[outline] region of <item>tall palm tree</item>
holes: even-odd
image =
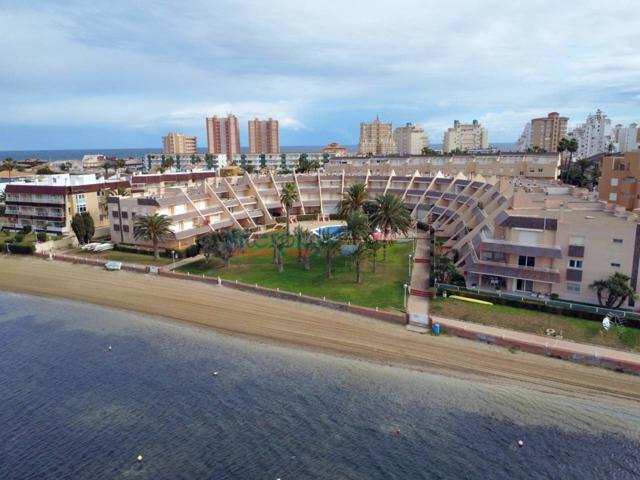
[[[298,195],[295,184],[292,182],[287,182],[283,187],[280,196],[280,200],[285,209],[286,215],[286,232],[288,238],[290,235],[290,211],[293,205],[298,199]]]
[[[171,229],[172,221],[167,215],[157,214],[140,216],[134,226],[134,237],[137,239],[149,240],[153,243],[154,256],[156,260],[159,259],[159,252],[158,248],[159,242],[163,241],[174,236],[173,232]]]
[[[562,138],[558,145],[558,151],[563,153],[565,152],[569,152],[568,160],[565,154],[563,161],[561,165],[561,180],[566,181],[568,174],[569,169],[572,163],[573,153],[577,151],[579,146],[577,139],[573,138],[570,139],[566,138]]]
[[[332,234],[325,231],[322,234],[318,242],[319,249],[324,252],[326,259],[326,277],[330,280],[332,277],[332,270],[333,260],[336,255],[340,252],[340,248],[341,244],[339,239]]]
[[[11,172],[17,169],[17,162],[11,158],[9,157],[4,159],[4,160],[0,166],[0,170],[8,171],[9,173],[9,183],[11,183]]]
[[[367,201],[368,194],[367,196],[366,186],[362,183],[355,183],[350,186],[344,194],[342,200],[338,203],[337,212],[341,217],[346,218],[351,213],[357,210],[363,210],[364,206]]]
[[[105,170],[104,177],[104,178],[108,178],[109,172],[109,168],[110,170],[113,166],[110,162],[106,162],[102,164],[102,168]]]
[[[365,242],[366,238],[370,235],[371,231],[369,219],[365,213],[358,209],[350,213],[346,220],[346,227],[352,242],[355,247],[351,254],[352,259],[356,269],[356,283],[361,283],[361,267],[362,261],[367,252],[367,248]]]
[[[380,229],[384,236],[383,255],[383,260],[386,260],[387,252],[387,241],[389,236],[401,233],[406,235],[411,227],[411,218],[400,197],[389,193],[377,195],[372,206],[372,212],[370,216],[370,221],[372,226]]]

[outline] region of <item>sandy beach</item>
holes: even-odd
[[[457,338],[420,335],[406,331],[404,327],[322,308],[274,299],[210,285],[126,272],[109,272],[97,267],[23,257],[0,256],[0,290],[63,298],[134,311],[210,327],[222,332],[267,342],[273,342],[377,362],[411,367],[448,375],[481,377],[484,381],[517,383],[525,387],[547,391],[615,397],[640,400],[640,377],[524,353],[512,354],[506,349]]]

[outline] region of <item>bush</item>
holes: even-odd
[[[23,242],[25,238],[25,234],[23,233],[17,233],[14,237],[15,243],[19,243]]]
[[[27,245],[13,243],[9,245],[9,250],[11,253],[18,254],[32,255],[35,251],[35,246],[31,244]]]
[[[26,225],[22,228],[22,232],[25,234],[27,234],[31,233],[32,229],[31,225]]]
[[[39,242],[45,242],[47,239],[47,234],[44,232],[37,232],[36,237]]]
[[[559,298],[559,294],[555,293],[551,293],[550,296],[551,300],[558,300]]]

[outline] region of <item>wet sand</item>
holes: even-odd
[[[525,353],[512,354],[506,349],[457,338],[420,335],[406,331],[404,327],[323,308],[275,299],[211,285],[127,272],[108,272],[98,267],[16,256],[0,256],[0,290],[70,299],[160,316],[214,328],[220,332],[371,361],[411,367],[447,375],[480,377],[486,382],[513,383],[538,390],[583,395],[595,395],[640,400],[640,377]]]

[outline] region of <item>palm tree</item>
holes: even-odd
[[[290,235],[290,211],[293,205],[298,199],[298,195],[295,184],[292,182],[287,182],[283,187],[280,196],[280,200],[285,209],[286,215],[286,232],[288,238]]]
[[[400,198],[390,193],[377,195],[372,206],[372,212],[370,216],[370,221],[372,226],[380,229],[384,236],[383,253],[383,260],[386,260],[387,252],[386,248],[389,235],[395,235],[399,233],[406,235],[411,227],[411,220],[410,215]]]
[[[11,183],[11,172],[17,169],[17,162],[11,158],[9,157],[4,159],[4,160],[0,166],[0,170],[7,171],[9,172],[9,183]]]
[[[383,247],[383,243],[372,237],[367,238],[367,249],[370,254],[372,262],[372,272],[375,273],[377,265],[377,258],[378,250]]]
[[[156,260],[159,259],[159,254],[158,247],[158,243],[174,236],[173,232],[171,229],[172,221],[167,215],[157,214],[140,216],[135,223],[134,228],[134,237],[137,239],[150,240],[153,244],[154,256]]]
[[[362,183],[353,183],[343,195],[343,199],[338,203],[337,212],[341,217],[346,218],[351,213],[357,210],[362,211],[367,200],[367,196],[366,186]]]
[[[102,167],[105,171],[104,178],[108,178],[109,169],[112,168],[113,165],[109,162],[104,162],[102,166]]]
[[[568,172],[569,168],[572,163],[573,153],[577,151],[579,146],[576,138],[572,138],[570,139],[566,138],[562,138],[559,143],[558,148],[558,152],[569,152],[569,156],[568,163],[566,160],[562,162],[561,171],[561,179],[565,182]]]
[[[360,283],[361,279],[361,263],[367,251],[364,241],[370,234],[371,230],[368,217],[365,213],[357,209],[350,213],[346,220],[346,227],[352,242],[355,246],[355,248],[352,252],[351,256],[356,268],[356,283]]]
[[[126,188],[119,188],[115,189],[112,189],[107,191],[107,195],[108,197],[112,196],[125,197],[130,196],[130,190]]]
[[[319,247],[324,253],[326,257],[326,264],[327,268],[326,273],[327,278],[332,279],[332,269],[333,259],[340,251],[340,241],[334,235],[329,233],[325,231],[322,234],[318,242]]]
[[[629,285],[630,277],[618,271],[606,279],[594,281],[588,288],[596,290],[598,301],[600,305],[610,308],[619,308],[627,298],[635,299],[637,296],[634,289]],[[606,293],[606,299],[602,297]]]

